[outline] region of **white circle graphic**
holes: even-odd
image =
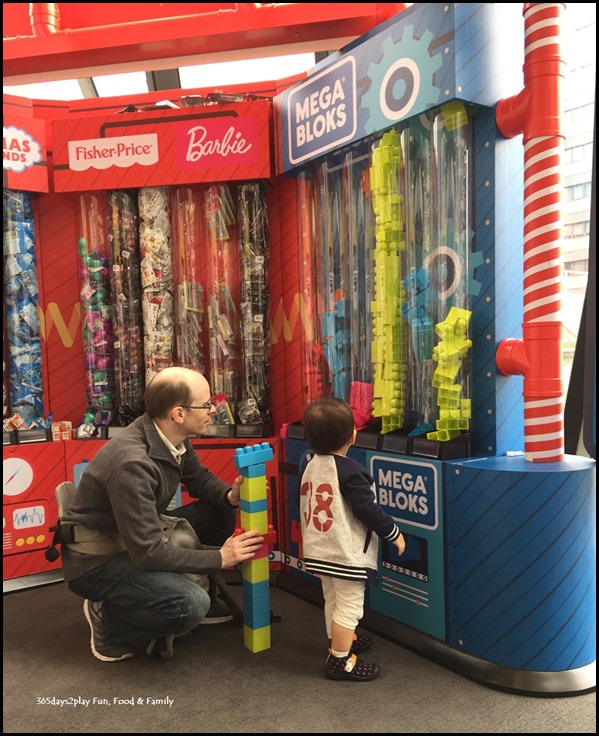
[[[8,458],[3,461],[3,494],[6,496],[17,496],[25,492],[31,486],[33,479],[33,470],[31,465],[25,460],[21,458]]]
[[[399,120],[407,116],[417,99],[420,88],[420,72],[417,64],[413,59],[405,57],[394,62],[384,75],[380,89],[379,100],[382,113],[390,120]],[[406,89],[398,91],[395,87],[400,84],[398,74],[407,78],[402,81]],[[392,108],[387,99],[397,101],[401,100],[402,104],[400,108]],[[390,84],[393,89],[388,89]],[[403,70],[408,71],[406,75]]]

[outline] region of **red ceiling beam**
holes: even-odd
[[[402,3],[245,3],[222,5],[203,3],[157,3],[143,4],[115,3],[58,3],[44,4],[4,3],[3,84],[21,84],[120,71],[148,70],[244,58],[337,49],[407,7]],[[84,22],[94,22],[92,27],[67,27],[66,23],[82,23],[85,14],[76,15],[73,9],[83,6],[95,13]],[[22,10],[24,5],[31,5],[28,35],[23,35]],[[11,5],[22,12],[18,22],[9,23]],[[10,29],[18,29],[18,35],[9,38]],[[131,17],[132,9],[138,10],[137,18]]]

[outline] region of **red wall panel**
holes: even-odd
[[[51,543],[53,534],[49,529],[56,524],[57,512],[55,497],[56,486],[64,480],[65,465],[64,443],[60,441],[3,447],[3,579],[15,578],[53,570],[60,569],[60,560],[50,563],[45,560],[44,551]]]

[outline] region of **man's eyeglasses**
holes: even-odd
[[[191,405],[182,405],[181,404],[182,408],[190,409],[194,409],[211,410],[213,406],[213,404],[211,400],[205,403],[205,404],[197,406]]]

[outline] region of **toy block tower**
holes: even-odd
[[[437,403],[440,408],[440,417],[436,422],[436,431],[427,433],[427,439],[446,441],[460,435],[462,430],[468,430],[471,416],[471,400],[461,396],[461,383],[452,383],[460,370],[461,360],[472,346],[472,341],[467,338],[467,328],[471,315],[470,311],[452,306],[446,319],[435,326],[435,332],[441,337],[441,341],[433,350],[433,358],[438,364],[433,377],[433,386],[438,389]]]
[[[242,531],[257,530],[265,537],[265,544],[252,560],[242,563],[244,622],[244,646],[254,653],[270,648],[270,581],[269,548],[274,542],[274,530],[268,522],[268,506],[265,462],[273,459],[273,449],[266,441],[257,445],[235,449],[234,462],[243,480],[240,489],[240,522]]]

